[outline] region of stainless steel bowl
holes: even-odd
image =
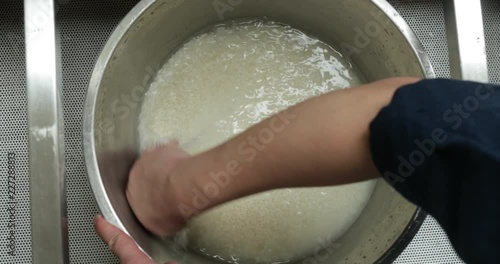
[[[136,220],[127,203],[124,193],[128,171],[138,153],[137,122],[143,95],[156,72],[177,47],[198,31],[221,20],[248,17],[266,17],[272,20],[283,22],[340,47],[351,59],[362,72],[368,81],[394,76],[434,77],[428,58],[414,34],[396,11],[385,0],[328,0],[267,0],[142,0],[122,21],[108,40],[96,64],[89,86],[84,112],[84,147],[88,176],[100,209],[104,217],[131,235],[147,254],[159,261],[170,258],[179,260],[184,263],[216,263],[193,253],[178,253],[170,247],[163,246],[158,239],[146,232]],[[379,180],[368,204],[360,217],[346,233],[336,243],[334,248],[327,248],[306,259],[303,263],[369,263],[390,261],[401,252],[419,227],[424,214],[403,198],[383,181]]]

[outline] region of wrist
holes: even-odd
[[[162,201],[164,204],[165,210],[172,212],[172,218],[179,221],[187,222],[192,216],[185,212],[185,207],[192,207],[190,197],[192,189],[194,185],[191,175],[185,171],[185,163],[190,163],[192,156],[181,161],[173,167],[171,171],[165,176],[165,180],[162,185],[162,189],[163,197]]]
[[[238,152],[233,140],[231,140],[215,148],[194,157],[191,171],[193,178],[193,188],[197,189],[190,192],[195,195],[198,202],[203,202],[207,205],[201,210],[205,210],[226,202],[251,194],[258,192],[259,179],[256,175],[251,163],[245,160]]]

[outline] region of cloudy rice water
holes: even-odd
[[[173,138],[178,139],[182,147],[191,154],[196,154],[219,144],[266,118],[306,99],[334,90],[363,84],[362,76],[343,55],[331,46],[290,26],[265,20],[234,21],[212,27],[188,41],[165,63],[152,83],[145,97],[140,115],[139,134],[142,149],[164,143]],[[325,241],[332,243],[346,231],[358,217],[369,199],[375,182],[371,181],[361,183],[332,187],[285,189],[266,192],[236,200],[212,209],[194,218],[184,231],[188,247],[208,257],[231,263],[269,263],[286,262],[308,256]],[[259,148],[251,144],[245,144],[244,158],[259,154]]]

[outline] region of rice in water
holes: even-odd
[[[297,30],[285,25],[268,21],[254,20],[234,22],[219,25],[187,42],[169,59],[159,72],[145,96],[140,116],[139,129],[141,149],[167,142],[170,138],[176,138],[187,152],[195,154],[215,146],[275,113],[308,98],[333,90],[358,85],[363,82],[361,74],[338,52],[330,46]],[[187,230],[188,246],[202,254],[232,263],[263,263],[284,262],[311,255],[322,239],[332,243],[346,231],[364,208],[374,187],[374,181],[336,187],[306,188],[277,190],[251,196],[222,205],[202,214],[189,223]]]

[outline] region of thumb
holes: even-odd
[[[140,250],[135,241],[122,231],[108,222],[101,216],[97,215],[94,219],[94,223],[96,231],[102,240],[107,244],[109,248],[120,260],[121,264],[157,264],[152,260],[144,253]],[[172,264],[170,261],[168,264]]]

